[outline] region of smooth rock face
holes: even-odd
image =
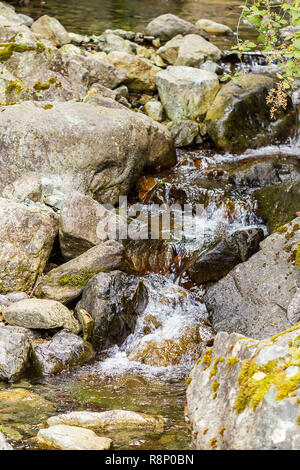
[[[205,123],[207,128],[207,132],[217,148],[228,151],[241,152],[249,148],[257,148],[263,146],[272,145],[285,142],[288,137],[293,135],[296,121],[295,111],[293,107],[290,99],[288,99],[287,109],[277,111],[275,116],[271,119],[270,109],[266,102],[267,95],[272,88],[276,87],[276,81],[269,76],[257,74],[248,74],[240,76],[235,82],[230,82],[224,85],[209,109],[207,114]]]
[[[5,437],[1,431],[0,433],[0,451],[9,450],[13,450],[13,448],[7,441]]]
[[[299,351],[299,341],[300,325],[296,324],[295,329],[288,330],[280,335],[260,341],[238,335],[221,332],[216,336],[213,347],[203,355],[191,373],[191,381],[187,390],[187,416],[193,428],[193,449],[250,450],[296,450],[300,448],[299,408],[298,401],[300,396],[299,379],[300,374]]]
[[[52,109],[45,110],[42,103],[25,102],[21,104],[7,107],[0,115],[0,138],[3,150],[0,159],[2,171],[0,175],[0,192],[7,185],[28,172],[37,172],[42,176],[51,176],[70,192],[70,188],[88,191],[98,202],[114,204],[118,202],[119,196],[127,194],[137,179],[144,166],[154,167],[159,165],[166,166],[174,164],[176,160],[172,139],[166,128],[144,115],[127,110],[99,108],[83,103],[55,103]]]
[[[175,36],[179,34],[184,34],[182,35],[191,34],[201,34],[201,30],[196,26],[184,20],[183,20],[172,14],[165,14],[156,18],[148,24],[145,31],[147,35],[154,36],[159,38],[164,41],[171,39]]]
[[[156,75],[156,82],[160,98],[163,105],[169,118],[174,121],[185,119],[196,120],[204,116],[215,97],[219,89],[219,81],[217,75],[213,73],[189,67],[180,66],[172,67],[171,66]]]
[[[37,439],[39,447],[42,449],[65,450],[109,450],[112,444],[112,440],[104,437],[98,437],[93,431],[79,427],[62,425],[56,425],[58,426],[53,426],[47,429],[41,429],[38,433]]]
[[[136,428],[141,426],[147,428],[164,428],[164,418],[131,411],[123,410],[109,410],[111,411],[99,412],[82,411],[67,413],[52,417],[47,420],[48,425],[50,426],[62,424],[73,426],[77,426],[90,429],[111,428]]]
[[[198,284],[201,284],[207,282],[215,282],[221,279],[232,269],[238,264],[245,261],[251,256],[258,251],[260,241],[263,240],[264,236],[263,230],[258,228],[251,228],[238,230],[230,234],[208,250],[196,257],[192,264],[188,269],[188,273],[192,280]]]
[[[196,26],[197,26],[207,33],[210,34],[221,35],[225,35],[232,34],[233,32],[230,27],[227,26],[223,24],[215,22],[211,20],[205,19],[201,19],[196,22]]]
[[[2,198],[0,198],[0,217],[1,221],[0,230],[0,292],[4,293],[16,291],[26,291],[33,285],[37,278],[43,271],[53,246],[54,240],[58,230],[57,218],[53,211],[44,206],[19,204]],[[2,174],[8,171],[8,163],[4,163]],[[6,157],[2,152],[2,156],[6,161]]]
[[[82,365],[92,357],[93,351],[92,346],[81,338],[76,335],[63,330],[62,332],[58,333],[50,340],[36,346],[35,347],[32,352],[32,360],[33,366],[36,372],[42,375],[47,375],[60,373],[62,371],[80,365]]]
[[[56,18],[50,17],[48,15],[44,15],[34,22],[31,27],[32,32],[46,39],[51,41],[55,46],[62,46],[71,42],[71,40],[66,30]]]
[[[155,91],[155,77],[157,73],[161,70],[159,67],[154,66],[151,62],[144,58],[132,55],[125,52],[119,52],[115,51],[117,52],[112,52],[107,56],[106,60],[117,68],[125,72],[127,77],[125,82],[130,90],[135,91]]]
[[[92,342],[97,350],[102,350],[108,347],[116,344],[121,345],[126,338],[134,329],[138,314],[145,308],[147,300],[147,295],[141,282],[133,276],[126,275],[120,271],[115,271],[110,273],[100,273],[92,278],[83,292],[81,300],[76,308],[78,309],[83,308],[91,315],[95,322],[92,338]]]
[[[59,302],[53,300],[39,299],[25,299],[13,304],[4,311],[3,314],[5,321],[11,325],[16,326],[21,326],[25,328],[36,329],[52,329],[63,328],[78,334],[80,328],[71,311]]]
[[[252,256],[249,260],[236,266],[227,276],[208,289],[204,296],[205,303],[209,313],[211,322],[215,331],[236,332],[260,339],[277,333],[291,327],[294,323],[300,319],[295,316],[289,319],[287,313],[290,304],[300,284],[300,271],[295,265],[295,261],[297,246],[300,240],[300,218],[297,218],[278,232],[272,234],[260,243],[260,251]]]
[[[168,64],[178,66],[183,65],[181,66],[199,67],[207,60],[218,61],[221,57],[221,53],[220,49],[199,35],[191,34],[184,37],[180,35],[167,42],[164,46],[160,48],[157,52]]]
[[[31,346],[29,338],[26,329],[22,328],[8,326],[0,327],[0,380],[9,381],[14,381],[18,379],[25,370],[28,365],[29,354]]]
[[[107,241],[90,249],[78,257],[50,271],[37,286],[34,291],[34,295],[41,298],[50,298],[65,303],[78,297],[86,286],[89,280],[94,276],[101,271],[106,270],[110,271],[122,267],[123,263],[124,250],[121,243],[114,241]]]
[[[64,259],[70,259],[75,258],[94,246],[109,239],[109,225],[112,229],[116,228],[115,233],[115,239],[123,225],[126,229],[126,220],[118,216],[113,212],[108,210],[90,197],[76,191],[66,199],[61,211],[59,223],[59,229],[60,245]]]
[[[300,193],[300,176],[298,176],[295,182],[286,182],[279,184],[274,184],[266,186],[256,191],[254,195],[258,203],[258,213],[267,222],[267,226],[270,232],[274,232],[277,228],[291,220],[299,209]]]

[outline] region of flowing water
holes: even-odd
[[[120,347],[115,347],[103,353],[85,366],[62,373],[55,377],[39,378],[26,377],[12,386],[0,382],[0,390],[21,388],[39,394],[45,401],[38,403],[5,400],[0,403],[0,428],[9,435],[15,448],[36,449],[35,437],[39,429],[44,426],[47,418],[60,412],[79,410],[101,411],[111,409],[124,409],[163,415],[167,420],[164,432],[157,433],[140,430],[126,431],[105,431],[105,435],[113,438],[115,449],[189,449],[191,437],[184,420],[185,384],[190,368],[205,347],[211,343],[213,336],[207,320],[207,314],[203,301],[203,288],[189,285],[180,275],[180,256],[203,251],[230,232],[239,228],[259,226],[267,233],[263,220],[259,217],[253,188],[239,186],[233,183],[232,174],[237,170],[263,160],[279,159],[284,167],[290,161],[300,173],[299,164],[300,150],[299,141],[293,141],[289,145],[249,151],[239,156],[192,149],[178,151],[179,164],[173,170],[156,175],[146,175],[144,188],[131,195],[132,202],[141,202],[149,212],[155,203],[201,204],[202,210],[196,217],[196,230],[191,231],[189,223],[184,229],[184,239],[180,240],[175,237],[159,241],[148,241],[144,244],[132,243],[126,248],[148,294],[148,305],[138,319],[135,330]],[[120,28],[142,30],[149,20],[165,12],[172,12],[188,20],[206,17],[223,22],[234,28],[237,22],[239,13],[239,0],[210,1],[114,0],[75,0],[42,2],[33,0],[28,7],[23,7],[21,11],[35,17],[45,14],[56,16],[70,31],[97,34],[108,28]],[[230,40],[219,39],[224,48],[229,47]]]

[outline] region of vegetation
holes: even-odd
[[[300,9],[298,0],[251,0],[242,7],[242,11],[239,26],[242,20],[252,24],[257,31],[257,43],[247,40],[241,40],[239,36],[239,28],[238,26],[237,45],[232,49],[240,55],[244,52],[247,52],[260,47],[262,51],[268,55],[268,60],[270,65],[275,63],[279,65],[281,73],[277,73],[278,81],[277,87],[270,90],[267,101],[271,109],[272,117],[280,106],[285,109],[287,105],[287,92],[291,87],[293,82],[296,77],[300,77]]]

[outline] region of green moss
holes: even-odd
[[[226,429],[225,427],[222,427],[219,431],[220,436],[223,437],[224,433]]]
[[[207,369],[211,364],[212,359],[211,358],[212,354],[212,350],[211,348],[206,350],[203,357],[202,362],[205,366],[204,369]]]
[[[23,52],[35,50],[35,48],[24,45],[22,45],[14,43],[9,43],[11,44],[0,44],[0,48],[1,46],[2,48],[0,51],[0,62],[4,62],[10,58],[14,52],[23,53]]]
[[[239,360],[239,359],[235,357],[231,356],[232,357],[227,358],[228,371],[230,371],[233,366],[240,361]]]
[[[96,272],[88,270],[78,273],[74,273],[69,276],[65,276],[60,279],[59,284],[59,285],[63,287],[69,285],[69,286],[80,287],[85,287],[90,279],[97,274]]]
[[[34,88],[36,91],[40,91],[49,89],[50,88],[50,84],[48,83],[42,83],[39,81],[34,84]]]
[[[36,49],[37,53],[41,53],[45,51],[46,49],[43,43],[39,41],[37,41],[37,44]]]
[[[292,327],[278,334],[273,336],[272,338],[271,336],[271,341],[273,342],[277,340],[280,337],[286,333],[292,332],[298,329],[300,329],[300,322],[297,323]]]
[[[296,257],[295,262],[296,266],[300,268],[300,242],[298,242],[297,247],[296,253]]]
[[[49,104],[46,104],[44,107],[45,110],[49,110],[53,108],[53,105]]]
[[[282,233],[287,232],[288,228],[285,226],[281,226],[277,228],[277,232]]]
[[[22,87],[20,83],[16,81],[10,81],[8,86],[7,87],[5,91],[9,94],[15,92],[17,93],[15,94],[20,94],[22,91]]]
[[[298,347],[290,347],[291,353],[288,359],[279,358],[275,360],[271,360],[266,364],[260,366],[250,359],[245,360],[242,364],[238,379],[239,391],[234,406],[235,410],[239,413],[243,412],[249,405],[255,411],[272,386],[277,393],[275,399],[280,401],[292,395],[298,388],[300,384],[300,371],[292,376],[287,375],[286,370],[290,367],[295,366],[300,367],[300,352]]]
[[[218,389],[220,385],[219,382],[218,382],[215,380],[214,380],[211,387],[213,392],[217,392]]]
[[[213,368],[210,372],[210,378],[216,375],[217,371],[217,368],[219,363],[224,361],[224,358],[222,357],[220,357],[216,359],[214,363]]]
[[[191,383],[192,379],[190,376],[186,381],[186,384],[187,386]]]
[[[210,441],[210,446],[213,447],[211,448],[215,450],[217,447],[217,440],[216,438],[212,438]]]

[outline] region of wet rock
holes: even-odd
[[[262,229],[254,227],[247,229],[241,229],[229,234],[223,239],[210,248],[194,258],[187,271],[192,280],[198,284],[209,282],[215,282],[223,278],[232,269],[238,264],[245,261],[251,256],[258,251],[260,242],[264,237],[264,233]]]
[[[81,308],[85,309],[95,321],[92,339],[92,343],[97,350],[102,350],[116,344],[121,345],[129,334],[133,332],[138,315],[145,307],[147,300],[147,295],[142,283],[133,276],[126,275],[120,271],[114,271],[110,273],[100,273],[92,278],[83,292],[81,300],[76,308],[77,310]]]
[[[11,450],[13,450],[13,448],[7,441],[3,433],[1,431],[0,433],[0,451]]]
[[[205,345],[213,339],[213,332],[209,327],[203,326],[189,327],[184,328],[179,338],[174,338],[158,340],[147,339],[143,341],[128,354],[128,360],[135,361],[154,367],[166,367],[172,365],[177,365],[185,362],[188,358],[197,359],[205,347]]]
[[[37,278],[43,271],[51,251],[57,231],[57,219],[53,211],[47,208],[36,205],[24,205],[0,198],[0,216],[1,220],[0,235],[1,244],[0,249],[0,292],[5,293],[17,291],[26,291],[33,285]]]
[[[179,34],[184,34],[182,35],[191,34],[201,34],[201,30],[196,26],[184,20],[183,20],[172,14],[165,14],[156,18],[149,23],[146,28],[145,34],[160,38],[162,41],[166,41],[170,39]]]
[[[266,220],[269,231],[274,232],[277,228],[293,219],[294,216],[299,209],[300,193],[300,178],[296,182],[287,182],[265,186],[265,187],[256,191],[254,195],[258,204],[258,213]]]
[[[127,110],[99,108],[83,103],[55,103],[51,109],[44,109],[45,103],[28,102],[23,104],[6,107],[0,115],[0,140],[5,143],[0,161],[3,169],[0,176],[0,191],[10,183],[29,172],[38,172],[41,178],[52,176],[63,192],[69,192],[80,187],[81,192],[87,191],[100,202],[113,204],[118,203],[119,196],[127,194],[135,182],[144,166],[154,167],[171,165],[177,161],[171,136],[165,127],[144,115]]]
[[[218,23],[208,19],[201,19],[196,22],[196,26],[197,26],[207,33],[209,34],[220,35],[228,35],[233,34],[233,32],[230,27],[220,23]]]
[[[195,34],[190,34],[184,37],[180,35],[177,36],[160,48],[157,52],[165,62],[171,65],[197,67],[201,66],[206,60],[217,61],[221,58],[221,50],[200,36]]]
[[[49,341],[39,344],[34,347],[31,355],[31,359],[33,367],[38,374],[45,375],[57,374],[63,371],[85,363],[92,357],[93,353],[92,346],[81,338],[73,334],[66,331],[63,331],[58,333]]]
[[[37,439],[39,448],[51,450],[109,450],[112,444],[112,440],[105,437],[98,437],[93,431],[79,427],[62,425],[55,426],[52,426],[47,429],[42,429],[38,432]]]
[[[155,79],[156,75],[161,69],[158,67],[154,66],[151,62],[144,58],[136,56],[123,52],[111,52],[107,57],[107,61],[115,66],[116,68],[121,70],[126,73],[127,77],[125,82],[130,90],[135,91],[154,91],[156,87],[155,83]]]
[[[53,17],[49,17],[48,15],[44,15],[34,22],[31,27],[32,32],[38,35],[42,38],[44,38],[52,42],[56,46],[62,46],[71,42],[71,40],[66,30],[57,19]]]
[[[297,245],[300,240],[300,217],[271,235],[260,243],[260,251],[252,256],[249,260],[236,266],[227,276],[208,289],[204,296],[205,303],[209,313],[211,322],[215,331],[236,332],[261,339],[289,328],[292,324],[287,315],[287,311],[300,283],[300,271],[295,265]],[[297,321],[294,316],[292,322]]]
[[[28,422],[35,424],[41,423],[56,412],[56,408],[54,404],[37,394],[28,389],[20,388],[12,388],[0,391],[1,411],[0,410],[1,421],[6,422],[5,415],[13,414],[16,421],[18,420],[23,421],[26,415]]]
[[[59,225],[60,246],[65,259],[70,259],[75,258],[94,246],[109,239],[110,235],[118,240],[118,235],[122,228],[126,229],[127,225],[125,219],[117,215],[114,211],[110,211],[90,197],[76,191],[66,199],[61,210]],[[108,229],[111,228],[111,233]]]
[[[176,255],[175,250],[172,244],[161,240],[124,240],[123,243],[125,251],[125,262],[126,270],[138,274],[160,273],[165,274],[170,273],[173,261]]]
[[[123,247],[119,242],[113,241],[107,241],[90,249],[78,257],[50,271],[41,281],[34,290],[34,295],[41,298],[53,299],[65,303],[78,297],[86,286],[89,280],[98,273],[102,271],[108,271],[120,268],[123,264],[123,257],[124,251]]]
[[[28,366],[29,355],[31,347],[30,341],[26,329],[22,328],[8,326],[0,327],[0,380],[8,381],[9,382],[17,380],[22,374]],[[0,396],[1,398],[1,391]]]
[[[203,117],[212,103],[219,89],[219,81],[216,74],[190,67],[177,66],[175,67],[169,67],[165,70],[158,73],[156,77],[156,82],[160,98],[163,105],[170,120],[178,121],[184,119],[197,120]]]
[[[148,116],[156,121],[161,122],[163,118],[163,107],[161,103],[159,101],[155,100],[151,100],[147,102],[144,107],[145,112]]]
[[[4,318],[7,323],[14,326],[21,326],[25,328],[36,329],[53,329],[62,328],[78,334],[80,328],[71,311],[59,302],[53,300],[39,299],[31,299],[33,298],[19,301],[8,307],[3,313]]]
[[[214,346],[201,357],[191,374],[187,391],[187,414],[193,433],[193,448],[201,450],[217,449],[222,450],[284,450],[299,449],[300,443],[299,412],[298,402],[299,392],[299,323],[292,328],[274,337],[259,341],[233,333],[219,332],[214,341]]]
[[[144,428],[148,428],[162,430],[164,426],[164,419],[160,416],[153,416],[142,413],[124,410],[109,410],[111,411],[99,412],[82,411],[63,414],[49,418],[47,422],[49,426],[61,424],[73,426],[77,426],[90,429],[115,428],[119,429],[122,428],[137,428],[141,426]]]
[[[237,152],[241,152],[249,148],[257,148],[263,146],[272,145],[284,142],[288,137],[293,135],[296,120],[295,113],[291,100],[288,98],[287,108],[278,110],[273,118],[271,118],[270,109],[266,101],[267,96],[270,90],[276,86],[276,81],[269,76],[257,74],[247,74],[239,77],[236,81],[228,83],[222,87],[215,100],[210,107],[206,116],[205,124],[209,135],[217,148],[228,151]]]
[[[176,147],[183,147],[191,145],[199,133],[199,125],[194,121],[185,120],[181,121],[171,121],[167,126],[174,140]]]

